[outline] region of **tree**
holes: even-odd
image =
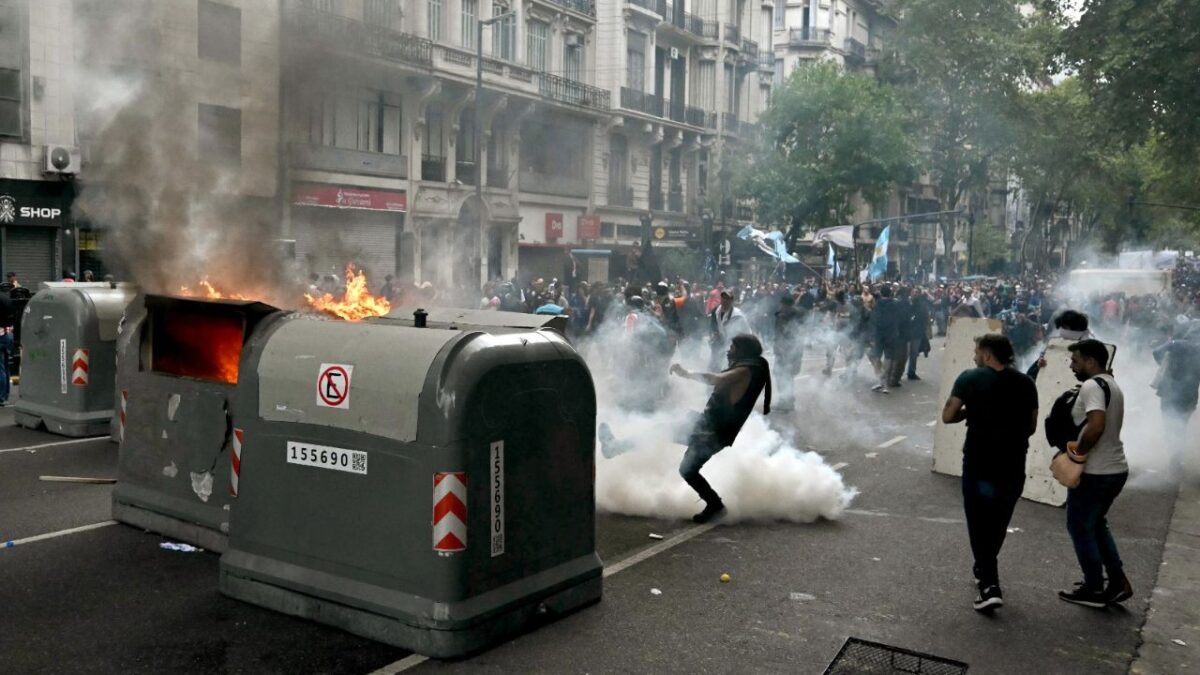
[[[814,63],[798,67],[780,90],[773,95],[770,108],[759,118],[763,132],[735,169],[741,194],[756,200],[760,221],[785,227],[789,244],[793,244],[803,231],[828,226],[846,224],[852,212],[852,201],[857,194],[869,203],[882,200],[897,180],[911,179],[914,153],[908,121],[893,92],[868,75],[847,73],[833,63]]]
[[[1016,103],[1020,89],[1045,80],[1053,52],[1054,18],[1042,12],[1023,13],[1017,3],[988,0],[897,0],[891,7],[898,21],[891,53],[880,66],[880,76],[900,89],[918,122],[922,169],[930,173],[942,211],[955,210],[969,190],[985,190],[997,163],[1003,165],[1011,148],[1014,128],[1018,127]],[[942,224],[947,245],[956,239],[953,217],[944,217]]]

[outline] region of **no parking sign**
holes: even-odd
[[[346,364],[321,364],[316,386],[317,391],[316,402],[318,406],[343,409],[350,409],[349,396],[351,381],[351,377],[354,366]]]

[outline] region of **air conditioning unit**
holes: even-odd
[[[565,38],[565,43],[568,48],[577,48],[582,46],[582,36],[577,33],[568,33]]]
[[[670,58],[673,60],[680,58],[680,54],[679,49],[675,47],[670,47]]]
[[[46,145],[45,150],[45,157],[44,172],[56,174],[78,174],[81,167],[81,156],[79,148],[57,145]]]

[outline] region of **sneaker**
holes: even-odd
[[[1072,591],[1063,590],[1058,592],[1058,596],[1061,600],[1075,604],[1093,608],[1101,609],[1105,608],[1108,602],[1104,593],[1087,588],[1084,584],[1077,583]]]
[[[693,516],[692,520],[696,523],[703,524],[718,518],[725,512],[725,506],[721,501],[714,504],[709,504],[699,513]]]
[[[1123,573],[1119,580],[1110,580],[1102,595],[1104,597],[1107,604],[1119,604],[1131,598],[1133,594],[1132,586],[1128,578]]]
[[[914,373],[911,373],[907,375],[907,379],[911,381],[919,381],[922,379],[918,375]]]
[[[983,612],[989,612],[1004,605],[1001,588],[997,585],[990,585],[981,589],[977,597],[973,602],[973,607],[976,611]]]
[[[871,391],[876,392],[882,392],[886,390],[885,386],[881,384],[877,384],[877,385],[872,386]]]

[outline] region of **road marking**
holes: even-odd
[[[606,566],[603,571],[603,577],[607,578],[702,534],[707,532],[716,527],[716,523],[707,523],[692,527],[666,540],[647,548],[624,559],[610,566]],[[416,667],[429,660],[428,657],[413,654],[394,663],[379,669],[368,675],[394,675]]]
[[[50,539],[72,534],[93,530],[117,524],[115,520],[106,521],[82,526],[49,533],[42,534],[15,540],[9,540],[0,545],[4,548],[11,548],[16,546]]]
[[[846,462],[839,462],[831,467],[832,469],[836,471],[846,467],[849,464]]]
[[[70,440],[46,443],[35,445],[13,448],[0,449],[0,454],[15,452],[27,452],[44,448],[55,447],[80,443],[102,439],[112,438],[107,435],[102,436],[97,436],[81,438]]]
[[[906,437],[908,436],[902,435],[893,438],[878,445],[877,448],[884,449],[888,448],[908,438]]]
[[[928,427],[935,427],[937,423],[937,420],[932,420],[934,421],[931,421],[924,426]]]

